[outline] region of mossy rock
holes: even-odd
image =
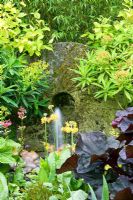
[[[71,69],[75,69],[79,63],[79,58],[85,58],[86,56],[87,47],[82,44],[70,42],[62,42],[54,44],[54,48],[53,52],[44,52],[43,57],[49,64],[50,69],[51,77],[49,81],[50,83],[50,87],[49,96],[51,100],[51,104],[56,102],[52,100],[54,100],[57,96],[56,101],[62,101],[63,98],[63,102],[59,102],[59,108],[61,104],[61,108],[64,116],[63,121],[76,120],[78,123],[80,131],[104,131],[107,135],[112,131],[111,122],[114,119],[116,110],[120,109],[118,103],[114,100],[108,100],[106,103],[102,100],[98,100],[93,97],[93,93],[89,95],[87,91],[81,91],[81,89],[76,87],[76,86],[72,79],[75,75]],[[43,150],[43,145],[41,142],[43,139],[43,126],[33,126],[27,130],[25,137],[26,144],[28,144],[35,150],[39,151]]]
[[[118,103],[114,100],[108,100],[106,103],[102,100],[98,100],[93,97],[93,94],[89,94],[85,91],[81,91],[79,87],[78,89],[72,79],[75,75],[71,69],[75,69],[79,63],[79,58],[86,58],[87,47],[82,44],[70,42],[61,42],[54,45],[54,51],[49,53],[45,57],[46,61],[49,63],[52,77],[52,81],[51,102],[58,95],[67,94],[71,96],[74,102],[74,106],[68,105],[67,98],[66,99],[66,105],[62,106],[61,108],[65,117],[64,116],[64,120],[75,120],[78,122],[80,131],[97,131],[99,130],[104,131],[108,134],[112,130],[111,123],[115,115],[116,110],[120,109]],[[65,95],[64,98],[65,100]]]

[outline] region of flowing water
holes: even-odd
[[[54,113],[56,114],[58,118],[57,119],[54,123],[55,138],[56,144],[56,149],[60,148],[63,144],[63,135],[61,129],[63,125],[62,124],[62,113],[60,109],[61,108],[56,108]]]

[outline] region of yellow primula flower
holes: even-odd
[[[49,105],[48,108],[49,110],[53,110],[54,106],[55,105]]]
[[[73,134],[78,132],[78,128],[72,128],[71,130],[71,134],[72,132]]]
[[[108,171],[111,167],[112,168],[111,166],[107,164],[107,165],[104,166],[104,170]]]
[[[64,132],[68,133],[72,133],[73,134],[78,132],[78,130],[77,123],[74,121],[68,121],[70,122],[66,122],[64,128],[63,126],[61,130]]]
[[[118,167],[121,168],[122,168],[122,164],[118,164]]]
[[[41,123],[43,124],[47,122],[47,116],[46,118],[45,116],[41,118]]]
[[[49,124],[52,120],[50,117],[47,117],[47,121]]]
[[[50,117],[51,121],[53,121],[57,120],[58,116],[55,114],[51,114]]]

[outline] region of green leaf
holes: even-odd
[[[91,191],[91,196],[92,200],[97,200],[96,196],[91,186],[89,184],[90,193]]]
[[[48,199],[51,200],[58,200],[58,198],[54,195],[53,197],[53,195]]]
[[[6,143],[4,138],[1,137],[0,140],[0,149],[3,149],[4,148]]]
[[[12,152],[9,150],[8,150],[4,152],[0,152],[0,163],[8,164],[12,164],[17,162],[16,161],[12,156]]]
[[[8,200],[8,190],[7,181],[4,175],[0,172],[0,200]]]
[[[108,185],[104,176],[103,177],[103,183],[102,196],[102,200],[109,200],[109,192]]]
[[[40,159],[40,168],[38,176],[39,182],[43,183],[44,182],[48,182],[49,180],[49,167],[48,162],[42,159]]]
[[[18,106],[13,100],[6,96],[2,96],[1,98],[5,101],[7,102],[5,103],[8,103],[15,107],[19,107]]]
[[[128,100],[131,102],[132,100],[130,93],[128,91],[124,90],[124,93]]]
[[[40,15],[37,11],[36,13],[35,11],[34,16],[36,19],[40,19]]]
[[[76,191],[72,191],[71,193],[71,197],[68,199],[66,200],[86,200],[88,196],[88,194],[82,190],[78,190]]]

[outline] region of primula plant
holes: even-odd
[[[58,116],[55,114],[53,109],[54,107],[54,105],[49,105],[48,108],[51,114],[49,116],[48,113],[44,113],[42,118],[41,119],[41,124],[44,124],[44,146],[46,150],[47,154],[49,150],[51,145],[48,143],[48,137],[47,128],[47,124],[57,120]],[[55,133],[53,133],[54,137],[54,147],[53,149],[57,146],[55,145],[56,143],[56,138]]]
[[[130,107],[125,110],[117,111],[116,114],[116,119],[112,122],[113,128],[120,128],[120,135],[116,138],[112,136],[108,137],[101,132],[79,133],[78,141],[76,145],[76,149],[75,153],[72,157],[68,158],[61,168],[57,170],[57,173],[61,173],[67,171],[74,170],[76,178],[82,178],[93,187],[94,190],[98,199],[102,199],[101,198],[102,178],[103,174],[104,174],[108,184],[109,190],[110,195],[109,196],[111,200],[121,200],[122,195],[124,200],[126,199],[126,194],[128,194],[130,200],[133,198],[133,138],[133,107]],[[91,199],[91,197],[88,198]]]
[[[74,121],[68,121],[70,122],[66,122],[64,128],[63,126],[61,130],[65,133],[63,134],[71,134],[71,143],[72,151],[75,147],[74,142],[74,133],[75,135],[78,131],[77,123]]]
[[[105,101],[109,98],[116,98],[119,102],[121,99],[121,95],[124,99],[123,105],[124,103],[127,107],[128,102],[133,102],[133,83],[132,85],[133,79],[133,36],[132,38],[133,32],[133,7],[132,9],[133,4],[131,0],[124,0],[125,9],[119,12],[117,20],[113,21],[109,19],[101,17],[98,21],[94,23],[94,27],[93,32],[89,32],[81,36],[89,38],[88,39],[89,52],[87,54],[87,58],[80,61],[80,64],[76,70],[74,70],[77,76],[73,80],[78,84],[76,85],[82,88],[87,89],[89,94],[93,92],[95,97],[104,99]]]

